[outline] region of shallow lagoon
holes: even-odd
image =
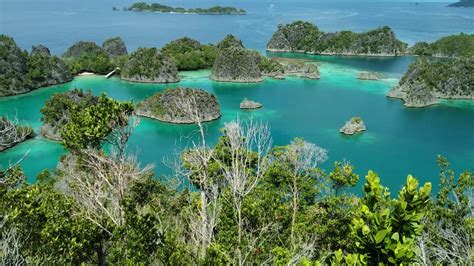
[[[395,191],[405,182],[407,174],[414,174],[422,182],[429,181],[438,184],[438,171],[435,160],[438,153],[448,157],[456,171],[474,168],[474,103],[466,101],[444,101],[441,105],[420,109],[404,109],[402,101],[386,98],[385,93],[397,83],[413,57],[390,58],[326,57],[317,56],[283,55],[313,59],[320,66],[321,80],[306,80],[290,77],[284,80],[268,79],[258,84],[217,83],[208,79],[210,71],[206,70],[180,73],[183,77],[179,84],[160,85],[129,83],[116,78],[107,80],[100,76],[77,77],[70,83],[40,89],[27,94],[0,99],[0,114],[17,115],[20,120],[31,124],[38,133],[41,123],[39,110],[52,94],[74,88],[91,89],[95,95],[104,92],[114,99],[139,101],[167,87],[183,86],[203,88],[215,94],[221,105],[223,115],[219,120],[205,124],[211,141],[216,141],[225,122],[238,118],[244,119],[251,116],[269,123],[271,127],[275,145],[284,145],[296,137],[302,137],[329,150],[329,160],[322,166],[329,170],[335,160],[347,159],[356,165],[357,172],[363,177],[370,168],[380,174],[383,183]],[[196,136],[194,125],[174,125],[143,118],[131,140],[129,150],[138,154],[141,164],[152,163],[156,165],[155,172],[159,177],[171,173],[162,160],[170,159]],[[54,168],[64,151],[59,143],[37,137],[0,154],[0,164],[4,166],[21,158],[26,151],[31,150],[22,164],[30,182],[34,182],[35,176],[45,168]],[[362,117],[368,127],[365,133],[351,137],[342,136],[338,130],[349,118],[356,115]],[[357,81],[357,73],[363,70],[379,71],[384,78],[379,81]],[[245,97],[263,103],[264,108],[246,112],[239,109],[239,103]]]

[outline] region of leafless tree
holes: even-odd
[[[229,153],[229,158],[223,159],[219,158],[215,158],[218,163],[226,181],[226,183],[231,193],[231,199],[236,215],[236,221],[238,232],[238,239],[237,256],[239,265],[243,265],[244,261],[241,250],[244,225],[242,214],[242,204],[246,196],[248,196],[258,183],[267,168],[268,164],[267,155],[272,145],[272,141],[269,127],[265,124],[254,121],[251,119],[244,123],[239,120],[233,121],[225,124],[224,131]]]
[[[292,199],[291,204],[292,214],[290,240],[292,249],[295,249],[295,240],[294,231],[299,204],[300,193],[300,189],[298,186],[300,179],[305,179],[314,173],[312,171],[327,159],[327,151],[312,143],[310,143],[301,139],[294,139],[286,149],[284,154],[280,159],[289,165],[292,170],[290,190],[291,188],[291,197]]]
[[[472,249],[470,243],[470,238],[469,234],[465,230],[461,228],[455,229],[447,229],[439,228],[438,233],[438,237],[444,240],[447,245],[441,245],[437,243],[432,242],[432,253],[437,262],[444,264],[451,265],[472,265]]]
[[[417,258],[417,262],[421,265],[425,266],[432,265],[430,257],[431,259],[430,240],[429,233],[425,232],[422,235],[417,238],[416,243],[416,244],[418,248]]]
[[[420,264],[425,265],[432,265],[433,263],[445,265],[472,265],[472,250],[469,233],[465,229],[461,228],[451,229],[453,228],[442,228],[441,226],[437,226],[425,233],[417,239],[417,244],[419,252],[417,259]],[[432,240],[436,235],[437,241]]]
[[[219,185],[209,169],[209,165],[212,159],[213,150],[207,146],[206,134],[202,119],[203,115],[198,103],[198,99],[194,91],[186,92],[182,90],[182,98],[175,100],[174,105],[178,108],[188,121],[191,121],[198,126],[199,141],[192,141],[191,148],[187,151],[183,157],[183,163],[187,164],[187,167],[175,164],[174,171],[189,180],[199,188],[200,200],[200,205],[198,225],[195,220],[190,221],[190,225],[195,241],[196,245],[201,251],[201,259],[206,256],[208,246],[212,243],[214,229],[217,223],[217,217],[220,209],[218,205],[219,189]]]
[[[112,145],[111,149],[118,155],[119,159],[123,160],[125,156],[125,153],[129,139],[131,135],[135,129],[139,124],[141,120],[140,118],[134,116],[130,116],[127,125],[115,127],[107,139],[107,142]]]
[[[288,265],[298,265],[301,259],[306,258],[312,258],[310,257],[314,254],[316,247],[316,240],[314,236],[309,236],[308,238],[296,240],[295,246],[297,246],[300,248],[295,252],[294,252],[292,257],[290,261],[289,260]]]
[[[32,134],[32,128],[27,125],[23,126],[19,126],[18,118],[15,116],[12,120],[7,117],[3,116],[0,119],[0,151],[4,150],[14,145],[23,141]]]
[[[120,204],[129,190],[133,182],[141,178],[150,174],[152,167],[151,165],[141,168],[135,157],[131,155],[120,158],[114,153],[108,156],[103,155],[100,151],[91,149],[82,151],[81,156],[77,158],[78,162],[68,164],[63,170],[68,191],[83,208],[83,211],[87,218],[102,228],[107,231],[107,227],[102,224],[104,217],[117,226],[123,225],[124,221],[124,212]]]
[[[26,261],[24,257],[21,252],[21,248],[22,244],[19,236],[16,229],[11,227],[5,227],[7,217],[3,217],[3,221],[0,221],[0,226],[1,234],[0,245],[1,249],[0,254],[0,265],[26,265]]]

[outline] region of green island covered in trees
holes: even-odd
[[[273,35],[267,45],[267,51],[276,52],[294,52],[311,54],[334,55],[354,55],[377,56],[392,56],[403,55],[407,49],[407,44],[397,39],[390,27],[386,26],[369,31],[360,33],[355,33],[351,31],[342,31],[334,33],[327,33],[320,31],[318,27],[310,22],[298,21],[284,25],[279,25],[277,30]]]
[[[178,7],[173,7],[156,3],[148,4],[144,2],[133,3],[130,7],[123,9],[128,11],[149,12],[174,13],[200,14],[203,15],[245,15],[246,13],[245,9],[240,9],[233,7],[229,7],[215,6],[208,8],[189,8],[189,9]]]
[[[421,42],[416,44],[410,48],[413,53],[419,56],[409,67],[408,71],[404,75],[397,86],[388,92],[387,97],[403,99],[405,107],[423,107],[431,105],[438,104],[440,99],[465,99],[470,100],[474,99],[474,57],[474,34],[462,34],[444,37],[432,43]]]
[[[28,184],[19,165],[14,163],[0,171],[0,205],[2,209],[2,265],[45,264],[90,264],[227,265],[283,264],[302,265],[398,265],[424,264],[469,265],[472,261],[472,249],[474,226],[471,204],[474,173],[467,170],[456,177],[445,158],[438,157],[437,162],[440,168],[440,187],[435,195],[431,194],[431,183],[419,184],[417,178],[409,175],[404,186],[394,195],[384,186],[379,176],[368,170],[360,197],[347,192],[361,179],[349,161],[335,162],[333,168],[327,172],[319,167],[328,157],[327,150],[297,137],[285,146],[274,146],[268,125],[251,119],[230,121],[225,124],[219,142],[210,146],[206,140],[206,131],[195,111],[182,114],[197,125],[198,139],[182,152],[173,166],[173,179],[154,178],[151,165],[139,166],[134,154],[125,149],[138,121],[132,104],[111,99],[104,95],[93,98],[94,104],[81,108],[73,108],[61,131],[62,144],[68,152],[61,157],[57,169],[42,171],[35,184]],[[44,122],[63,116],[62,101],[50,101],[44,108]],[[92,99],[86,92],[74,91],[78,95]]]

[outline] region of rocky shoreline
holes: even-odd
[[[137,105],[135,113],[140,116],[158,120],[164,122],[176,124],[193,124],[198,122],[198,118],[202,122],[208,122],[218,119],[221,115],[220,106],[216,97],[212,94],[203,90],[199,89],[178,87],[174,89],[168,89],[163,92],[159,92],[141,102]]]
[[[474,100],[474,79],[471,77],[474,70],[474,58],[467,58],[436,60],[429,60],[425,58],[418,58],[409,68],[400,81],[398,85],[391,89],[385,96],[392,98],[403,99],[405,107],[419,108],[438,104],[441,99],[455,99]]]

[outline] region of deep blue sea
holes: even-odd
[[[402,101],[385,98],[386,91],[396,85],[414,57],[382,58],[310,56],[287,54],[283,56],[298,57],[314,60],[321,72],[321,80],[306,80],[291,78],[282,81],[269,79],[259,84],[242,84],[220,83],[209,80],[210,70],[181,73],[182,81],[178,84],[157,85],[129,83],[116,78],[107,80],[99,76],[79,77],[69,83],[40,89],[27,94],[0,99],[0,115],[18,116],[21,121],[30,124],[38,132],[41,124],[39,111],[51,94],[75,88],[91,89],[95,94],[106,92],[110,97],[137,102],[167,87],[183,86],[202,88],[215,94],[222,107],[222,119],[206,124],[210,142],[216,141],[225,122],[240,117],[252,117],[266,122],[271,126],[275,145],[287,145],[294,137],[302,137],[328,150],[330,158],[322,167],[329,170],[334,161],[347,159],[356,165],[356,171],[363,177],[370,168],[381,175],[383,184],[397,191],[405,181],[407,174],[414,174],[421,182],[432,181],[437,189],[438,175],[435,159],[438,154],[448,156],[455,170],[474,169],[474,101],[444,101],[441,105],[418,109],[404,109]],[[313,21],[323,31],[345,30],[363,31],[385,25],[392,27],[399,38],[411,44],[417,41],[432,41],[446,35],[462,32],[474,33],[474,9],[446,8],[447,3],[379,3],[343,2],[251,0],[231,1],[159,1],[163,4],[186,7],[209,7],[217,4],[234,6],[246,9],[248,16],[222,16],[183,14],[138,13],[111,10],[114,6],[120,9],[131,4],[129,0],[0,0],[0,33],[11,35],[22,48],[30,50],[32,45],[41,44],[48,46],[54,54],[61,54],[73,43],[80,40],[102,41],[113,36],[121,36],[131,52],[141,46],[161,46],[170,41],[185,36],[194,38],[204,43],[215,43],[231,32],[242,39],[247,47],[263,51],[278,24],[301,20]],[[144,118],[131,141],[130,149],[136,152],[141,163],[154,163],[157,176],[169,173],[163,162],[185,146],[195,130],[195,126],[166,124]],[[35,176],[45,168],[53,169],[64,151],[59,143],[36,137],[0,154],[0,168],[30,152],[22,164],[30,182],[34,182]],[[339,134],[339,128],[353,115],[362,116],[367,126],[367,131],[358,136],[346,137]],[[251,112],[239,110],[239,103],[245,97],[264,103],[263,109]],[[361,81],[356,78],[359,71],[377,71],[383,76],[381,81]]]
[[[170,41],[186,35],[204,42],[216,42],[231,32],[242,39],[247,47],[262,50],[279,23],[287,23],[297,20],[306,20],[315,23],[321,30],[328,31],[348,30],[363,31],[385,25],[392,27],[399,38],[411,44],[417,41],[431,41],[446,35],[462,32],[474,32],[474,9],[446,8],[447,3],[432,3],[422,2],[417,5],[407,2],[395,2],[326,1],[308,0],[241,0],[237,1],[207,0],[162,0],[157,2],[173,6],[190,7],[209,7],[215,5],[228,5],[246,9],[249,15],[244,16],[221,16],[186,14],[173,14],[139,13],[119,11],[112,11],[112,7],[122,8],[138,1],[130,0],[0,0],[0,32],[13,36],[19,45],[28,50],[34,45],[40,43],[50,47],[53,53],[59,54],[65,51],[74,41],[89,40],[101,43],[105,39],[111,36],[122,36],[131,51],[141,46],[161,46]]]

